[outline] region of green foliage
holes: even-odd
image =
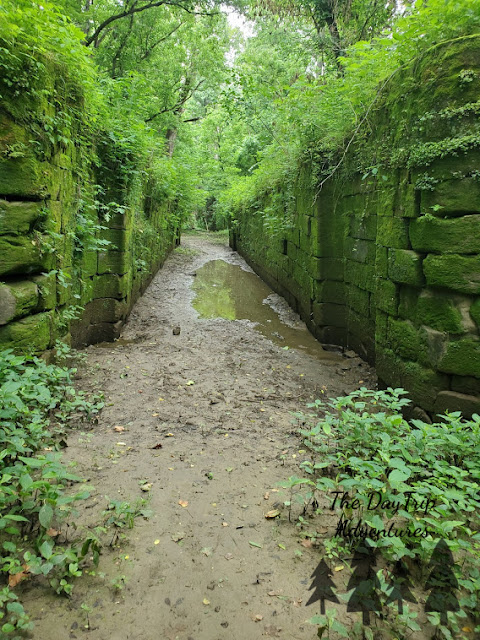
[[[419,578],[423,575],[431,553],[439,538],[446,539],[456,558],[455,570],[462,589],[459,598],[461,611],[449,614],[449,630],[434,615],[428,616],[445,637],[459,629],[461,619],[469,616],[478,624],[480,593],[480,416],[475,415],[467,422],[458,412],[440,416],[441,421],[431,424],[418,420],[406,421],[400,412],[409,402],[403,390],[390,388],[385,391],[360,390],[343,397],[308,405],[315,413],[297,415],[303,425],[301,433],[311,456],[299,465],[306,474],[303,478],[293,477],[281,485],[291,489],[295,485],[303,488],[296,496],[306,512],[309,505],[317,504],[318,495],[338,491],[348,493],[349,506],[344,506],[342,518],[353,527],[360,520],[364,529],[364,535],[389,564],[404,559]],[[345,536],[328,541],[330,554],[343,556],[347,547],[355,547],[358,538],[346,532]]]
[[[71,579],[81,574],[89,550],[98,563],[100,545],[96,533],[87,531],[83,537],[67,545],[60,544],[59,531],[66,529],[75,513],[75,504],[91,495],[88,486],[72,493],[70,486],[82,482],[61,461],[60,449],[65,426],[69,421],[92,418],[104,405],[99,397],[88,399],[84,393],[75,391],[72,378],[74,370],[47,364],[41,359],[34,358],[29,360],[8,350],[0,352],[0,482],[2,489],[0,496],[0,544],[3,550],[0,566],[0,572],[9,576],[11,585],[29,576],[39,575],[47,577],[54,591],[68,595],[72,589]],[[0,594],[0,617],[5,638],[15,638],[17,632],[31,628],[21,605],[9,587],[5,587]]]

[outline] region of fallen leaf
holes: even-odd
[[[152,488],[153,484],[154,483],[146,483],[140,487],[142,491],[147,492]]]
[[[313,541],[309,539],[304,539],[303,541],[302,539],[301,545],[306,548],[312,548],[313,546]]]
[[[170,432],[166,434],[166,437],[174,437],[174,434]]]
[[[159,415],[159,413],[154,413],[153,412],[152,417],[158,417]]]
[[[116,442],[117,446],[126,446],[128,445],[124,442],[117,442],[117,444]]]
[[[157,539],[154,541],[154,545],[156,545],[160,544],[160,539]]]
[[[337,572],[342,570],[344,569],[344,565],[339,565],[335,567],[334,570],[335,571]]]
[[[179,499],[178,504],[184,508],[186,508],[188,505],[189,504],[188,501],[180,500]]]
[[[209,605],[210,603],[210,601],[206,598],[203,599],[203,604],[205,605]]]
[[[150,448],[155,449],[160,449],[164,446],[160,443],[157,444]]]
[[[211,547],[205,547],[201,549],[201,553],[202,553],[207,557],[211,555],[213,550]]]
[[[466,627],[462,627],[462,631],[467,633],[471,633],[473,631],[471,627],[465,626]]]
[[[114,426],[113,429],[114,432],[121,432],[125,431],[125,427],[118,425],[116,426]]]
[[[22,571],[15,574],[9,576],[8,583],[9,588],[13,588],[18,585],[21,581],[27,577],[30,572],[30,568],[28,565],[24,564],[25,565],[22,565],[23,570]]]
[[[227,467],[226,470],[229,474],[230,473],[233,471],[233,468],[231,467]]]
[[[49,528],[46,532],[46,536],[47,535],[51,537],[55,537],[58,536],[60,532],[53,528]]]
[[[278,547],[284,550],[286,550],[286,549],[285,545],[284,545],[280,543],[278,543]]]
[[[267,519],[271,519],[275,518],[280,515],[280,511],[277,509],[276,509],[268,511],[265,515],[266,520]]]
[[[259,548],[263,548],[261,544],[251,541],[249,541],[249,544],[254,547]]]
[[[186,386],[191,386],[195,384],[196,383],[192,380],[188,380],[190,381],[187,381]]]

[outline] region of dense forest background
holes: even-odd
[[[315,163],[317,179],[327,179],[372,110],[382,85],[401,67],[436,44],[479,31],[480,9],[477,0],[404,2],[369,0],[260,0],[247,4],[240,0],[231,3],[149,0],[67,0],[39,5],[29,0],[6,0],[0,9],[0,32],[3,74],[14,90],[45,95],[39,53],[55,58],[83,94],[77,97],[78,111],[64,114],[65,122],[37,122],[42,134],[60,138],[67,119],[78,117],[85,140],[93,130],[109,131],[126,174],[138,164],[133,159],[143,157],[158,178],[157,183],[165,198],[177,200],[179,214],[187,225],[211,229],[225,229],[231,211],[242,202],[251,202],[276,184],[288,185],[295,178],[295,168],[306,159]],[[90,145],[89,160],[95,164],[97,150]],[[29,110],[23,99],[17,109]]]

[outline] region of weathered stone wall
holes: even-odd
[[[480,411],[480,161],[479,153],[480,39],[474,36],[431,51],[411,67],[396,74],[369,120],[369,129],[358,133],[362,142],[354,142],[339,170],[319,189],[309,166],[300,167],[295,188],[295,212],[283,231],[273,232],[263,211],[275,201],[275,194],[265,193],[261,202],[237,212],[237,221],[232,231],[232,242],[258,272],[298,310],[313,333],[323,342],[351,347],[376,366],[380,379],[389,385],[406,387],[415,404],[430,413],[460,410],[467,414]]]
[[[0,349],[11,348],[32,353],[39,353],[52,348],[58,338],[80,345],[115,338],[134,303],[177,240],[179,229],[171,210],[175,204],[158,200],[153,194],[152,178],[144,166],[135,167],[132,179],[126,180],[118,163],[86,163],[87,154],[108,154],[116,144],[106,134],[103,141],[85,139],[85,133],[64,124],[60,135],[50,135],[49,123],[59,122],[58,114],[68,112],[70,100],[78,110],[82,103],[69,86],[65,96],[57,95],[56,103],[44,101],[30,102],[28,113],[21,109],[21,95],[10,102],[6,99],[0,109]],[[48,82],[62,86],[61,70],[52,68]]]

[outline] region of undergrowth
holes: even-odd
[[[475,414],[470,420],[464,420],[459,412],[438,416],[439,421],[432,424],[418,420],[406,420],[400,411],[410,402],[402,389],[374,391],[363,388],[346,396],[307,405],[311,412],[296,414],[309,456],[299,464],[305,477],[292,476],[282,484],[303,507],[302,524],[310,510],[313,517],[322,512],[319,506],[325,497],[331,499],[330,508],[338,510],[340,517],[335,536],[323,542],[325,557],[344,563],[363,544],[367,544],[376,559],[375,566],[384,565],[374,578],[381,605],[376,612],[393,634],[386,637],[408,637],[420,628],[415,620],[417,614],[407,605],[397,613],[395,607],[398,589],[395,579],[396,569],[401,565],[413,579],[417,588],[422,585],[431,590],[425,610],[435,638],[471,638],[480,634],[480,416]],[[434,582],[426,580],[440,541],[445,541],[443,552],[453,561],[447,585],[441,583],[447,576],[435,574]],[[325,631],[337,633],[341,637],[351,636],[351,632],[335,619],[335,610],[327,611],[327,615],[315,616],[311,621]],[[455,594],[455,603],[436,598],[437,592]],[[360,624],[360,637],[370,637],[371,630]],[[348,594],[338,594],[341,600],[348,602]]]
[[[15,355],[12,350],[0,351],[0,624],[0,638],[9,640],[21,637],[33,627],[14,589],[25,579],[46,580],[56,593],[69,596],[73,587],[73,579],[82,575],[85,567],[91,563],[98,564],[102,542],[101,538],[109,526],[122,526],[121,518],[112,518],[111,511],[115,506],[108,506],[108,519],[91,528],[81,527],[75,522],[76,505],[89,497],[91,489],[62,462],[60,448],[64,446],[65,428],[70,423],[93,419],[103,406],[102,397],[98,395],[90,398],[73,387],[74,369],[47,363],[41,359]]]

